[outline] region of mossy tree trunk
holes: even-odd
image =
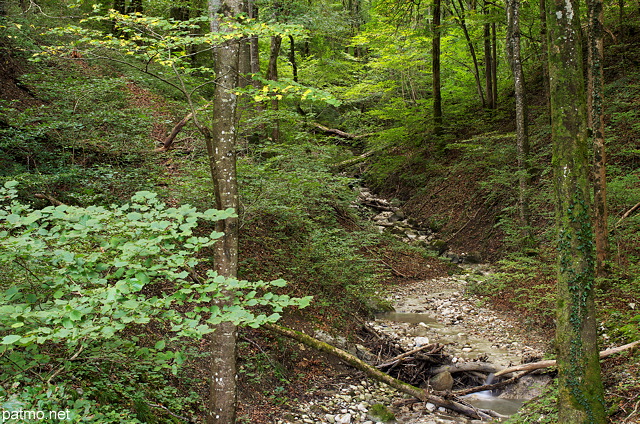
[[[213,116],[211,136],[206,139],[211,173],[214,185],[215,207],[222,210],[229,208],[238,209],[238,194],[236,172],[236,114],[237,100],[234,92],[238,84],[238,76],[240,40],[229,40],[215,48],[214,53],[216,83],[214,91]],[[237,326],[229,321],[218,325],[210,338],[211,368],[209,403],[206,418],[207,424],[234,424],[236,418],[235,409],[237,396],[236,379],[236,358]],[[237,216],[216,222],[216,231],[223,232],[224,236],[214,245],[214,266],[218,274],[234,279],[237,275],[238,259],[238,221]],[[212,17],[221,12],[228,18],[235,17],[244,11],[241,0],[209,0],[209,12]],[[212,31],[220,30],[216,20],[212,18],[211,25]]]
[[[573,423],[596,424],[606,422],[603,392],[598,354],[594,297],[594,248],[592,227],[590,190],[589,139],[587,128],[587,112],[580,34],[579,6],[576,0],[547,0],[548,46],[552,124],[554,186],[555,190],[558,252],[558,305],[556,339],[558,352],[559,410],[559,421],[565,424]]]
[[[588,49],[588,93],[589,121],[593,142],[593,174],[594,196],[594,220],[596,255],[596,277],[606,277],[606,264],[609,249],[607,220],[608,214],[606,200],[606,153],[605,148],[603,99],[604,93],[603,56],[604,55],[603,42],[604,27],[603,22],[603,0],[587,0],[588,14],[588,32],[589,36]]]

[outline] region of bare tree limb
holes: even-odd
[[[172,146],[175,139],[178,134],[193,116],[193,112],[191,112],[175,125],[170,134],[164,141],[162,146],[155,150],[157,152],[163,152],[169,150]]]
[[[557,365],[555,360],[545,360],[547,361],[542,361],[525,364],[518,365],[511,367],[506,368],[500,371],[495,373],[496,377],[518,371],[526,371],[539,369],[552,367]],[[616,353],[631,349],[640,344],[640,340],[625,345],[614,348],[608,349],[600,352],[599,355],[600,359],[603,359]]]
[[[640,203],[635,204],[632,208],[625,212],[615,225],[614,227],[616,228],[619,227],[622,222],[626,219],[634,212],[640,208]]]

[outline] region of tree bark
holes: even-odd
[[[282,39],[281,36],[271,36],[270,54],[266,77],[268,80],[277,81],[278,79],[278,68],[277,63],[281,46]],[[279,124],[277,119],[273,119],[273,126],[271,130],[271,136],[273,141],[278,142],[280,136],[279,131]],[[277,111],[279,108],[278,100],[274,98],[271,102],[271,107],[273,111]]]
[[[530,173],[529,154],[530,150],[527,125],[527,108],[523,69],[521,60],[520,31],[519,20],[520,0],[507,0],[507,50],[512,72],[514,83],[516,118],[516,136],[518,171],[519,169],[518,184],[519,188],[518,205],[520,225],[523,238],[527,244],[532,238],[530,223],[530,216],[528,195],[529,189]]]
[[[539,0],[540,25],[541,49],[541,56],[542,72],[544,96],[545,97],[547,109],[550,103],[549,96],[549,81],[548,60],[547,37],[546,10],[546,0]]]
[[[606,277],[606,263],[609,258],[608,225],[608,213],[606,201],[606,156],[604,132],[605,128],[603,104],[604,90],[603,59],[604,52],[603,43],[603,0],[587,0],[588,12],[588,92],[589,125],[593,142],[593,179],[594,201],[594,223],[596,258],[596,277]]]
[[[238,195],[236,171],[236,114],[237,100],[234,91],[238,84],[238,75],[240,44],[238,40],[228,40],[214,49],[214,68],[216,79],[213,104],[213,115],[211,136],[206,138],[210,169],[213,180],[215,201],[215,208],[223,210],[231,208],[238,210]],[[234,424],[236,419],[235,409],[237,396],[236,377],[236,356],[237,326],[230,322],[225,322],[218,325],[210,338],[211,368],[209,403],[206,418],[207,424]],[[223,232],[224,236],[217,241],[213,249],[214,268],[218,274],[230,278],[237,277],[238,257],[238,217],[232,217],[216,222],[216,231]],[[214,16],[219,12],[231,19],[243,12],[241,0],[209,0],[209,13]],[[211,30],[216,31],[220,28],[216,19],[211,20]],[[225,303],[218,303],[217,307],[224,307]]]
[[[433,14],[432,29],[433,33],[432,48],[432,58],[433,110],[434,133],[439,134],[442,130],[443,117],[442,106],[440,61],[441,51],[441,0],[434,0],[433,9]]]
[[[550,90],[551,96],[554,185],[557,235],[558,266],[558,298],[556,343],[558,351],[559,421],[563,423],[582,423],[597,424],[606,422],[603,391],[598,357],[594,294],[594,262],[593,223],[591,215],[589,141],[581,43],[581,32],[578,0],[548,0],[548,27]]]
[[[484,43],[485,74],[485,84],[487,103],[487,107],[494,110],[495,106],[493,103],[494,96],[493,91],[493,81],[492,72],[493,68],[492,63],[491,34],[491,28],[490,23],[486,22],[483,27],[484,31],[483,35]],[[486,17],[488,17],[487,5],[485,4],[484,12]]]

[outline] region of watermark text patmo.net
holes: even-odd
[[[2,410],[2,423],[9,422],[26,422],[24,423],[51,420],[70,420],[70,410],[65,410],[57,411],[53,410],[49,411],[33,410],[18,410],[16,411]]]

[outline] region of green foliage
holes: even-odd
[[[282,287],[286,283],[281,280],[253,283],[224,278],[211,271],[202,273],[195,270],[202,261],[193,256],[223,235],[214,231],[206,235],[194,234],[199,221],[217,221],[233,215],[231,210],[198,212],[187,204],[177,208],[167,208],[152,192],[140,192],[126,205],[110,208],[96,207],[80,208],[63,205],[36,210],[14,201],[0,209],[2,255],[3,271],[13,277],[13,283],[5,286],[0,298],[2,314],[3,350],[16,346],[26,347],[49,342],[66,343],[72,346],[87,340],[108,339],[132,324],[145,324],[154,318],[171,323],[175,336],[201,336],[212,331],[211,325],[228,320],[241,324],[256,326],[276,320],[280,315],[255,315],[244,308],[259,305],[269,305],[277,311],[288,305],[307,305],[310,299],[294,299],[263,292],[270,287]],[[160,296],[147,296],[145,287],[170,281],[172,285]],[[175,311],[176,305],[200,304],[183,317]],[[6,198],[15,197],[14,183],[7,183],[1,193]],[[228,302],[223,308],[208,305],[216,301]],[[225,292],[234,294],[229,300]]]
[[[213,222],[232,216],[233,210],[200,212],[188,205],[170,209],[151,192],[138,192],[129,203],[120,206],[83,208],[64,205],[35,209],[16,201],[16,182],[8,182],[0,191],[0,270],[4,281],[0,287],[0,347],[5,375],[3,381],[12,380],[28,389],[11,395],[27,402],[46,402],[42,396],[53,394],[48,384],[61,373],[70,372],[77,366],[73,361],[84,351],[111,349],[153,362],[153,371],[171,370],[175,375],[186,358],[179,346],[170,351],[167,345],[184,337],[200,337],[213,331],[215,325],[223,321],[255,327],[278,319],[283,308],[290,306],[305,307],[311,298],[296,298],[272,292],[287,285],[283,280],[249,282],[220,276],[206,268],[208,262],[200,257],[223,234],[205,229]],[[165,327],[165,334],[150,347],[138,347],[134,329],[147,325]],[[41,382],[36,386],[25,385],[26,371],[35,368]],[[62,395],[51,402],[62,402]]]

